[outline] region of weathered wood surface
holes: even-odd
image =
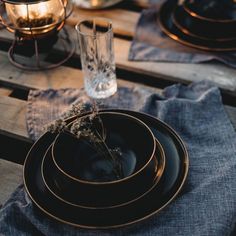
[[[203,64],[167,63],[145,62],[140,62],[128,61],[128,56],[131,40],[125,39],[119,36],[124,36],[133,37],[135,31],[135,27],[140,13],[134,11],[130,11],[125,8],[113,8],[99,11],[89,11],[77,9],[68,20],[68,25],[73,26],[78,20],[96,15],[111,18],[114,24],[114,31],[118,36],[114,38],[116,64],[118,69],[123,69],[126,73],[121,79],[130,80],[137,82],[146,83],[146,79],[152,82],[166,81],[188,83],[205,79],[212,81],[222,89],[232,96],[232,99],[235,99],[236,93],[236,70],[220,64],[211,64],[207,63]],[[66,66],[61,66],[56,69],[36,72],[22,70],[17,68],[10,64],[6,51],[0,51],[0,109],[1,113],[0,120],[0,134],[5,136],[26,141],[30,141],[27,132],[25,119],[26,107],[26,101],[13,97],[9,97],[15,89],[23,90],[27,92],[30,89],[45,89],[52,88],[56,89],[63,88],[80,88],[83,84],[83,79],[81,70]],[[7,42],[11,42],[14,35],[5,30],[0,30],[0,41]],[[235,108],[226,106],[226,110],[236,128],[236,112]],[[136,0],[138,6],[144,7],[148,6],[147,0]],[[73,38],[76,41],[76,35],[74,31]],[[118,82],[128,84],[128,82],[120,81]],[[136,78],[135,74],[142,75]]]
[[[0,87],[0,96],[9,96],[11,94],[13,90],[8,88]]]
[[[0,51],[0,80],[1,84],[3,84],[12,88],[18,88],[26,90],[31,89],[41,89],[54,88],[54,89],[75,87],[81,87],[83,83],[82,74],[81,70],[75,69],[69,67],[61,66],[55,69],[49,70],[45,70],[34,72],[36,71],[27,71],[19,69],[9,63],[8,58],[6,53]]]
[[[28,141],[28,134],[26,128],[26,122],[25,118],[26,110],[26,103],[25,101],[9,97],[4,96],[0,96],[0,109],[1,113],[0,122],[0,134],[15,138],[18,138],[23,140]]]
[[[170,80],[176,82],[182,82],[186,83],[203,80],[205,79],[213,82],[221,88],[232,92],[236,92],[236,70],[225,66],[221,64],[206,64],[208,63],[200,64],[174,63],[169,63],[159,62],[161,63],[153,62],[146,62],[128,61],[128,54],[131,42],[125,40],[119,39],[115,39],[115,53],[117,66],[124,69],[145,75],[151,76],[158,80],[162,79],[166,80]]]
[[[80,21],[84,19],[87,19],[95,16],[98,17],[104,17],[112,20],[114,33],[120,35],[127,37],[133,37],[135,30],[135,26],[137,22],[139,17],[139,13],[133,12],[127,10],[119,9],[115,8],[107,10],[92,10],[94,11],[88,10],[83,10],[76,8],[74,8],[74,10],[70,17],[68,18],[67,23],[74,26],[75,25]]]
[[[129,72],[134,72],[143,75],[151,76],[150,82],[157,82],[161,80],[174,81],[172,82],[188,83],[203,80],[205,79],[213,82],[223,90],[232,95],[236,97],[236,70],[232,68],[226,66],[222,64],[210,64],[206,63],[202,64],[172,63],[158,62],[145,62],[129,61],[128,58],[129,50],[131,42],[130,41],[118,38],[115,38],[114,42],[115,52],[115,56],[117,68],[123,69]],[[3,56],[0,51],[0,68],[4,68],[3,74],[7,75],[11,74],[12,68],[9,73],[8,68],[10,67],[8,59],[1,59]],[[9,40],[12,38],[12,34],[8,33],[9,32],[0,31],[0,39]],[[1,71],[0,79],[7,80],[6,76],[2,76],[2,72]],[[17,73],[20,73],[18,69],[15,69]],[[27,77],[27,72],[23,72],[24,73]],[[132,80],[136,80],[133,77]]]
[[[5,134],[3,135],[11,136],[15,138],[27,141],[29,141],[29,137],[27,131],[26,123],[25,118],[27,102],[22,100],[10,97],[1,96],[0,99],[0,111],[6,111],[1,113],[0,126],[0,134]],[[236,108],[234,107],[229,106],[225,106],[225,108],[234,127],[236,130]],[[132,83],[128,83],[124,81],[119,81],[120,86],[125,84],[130,86],[135,85]],[[159,93],[162,91],[157,89],[156,91]]]
[[[205,79],[212,81],[218,86],[232,95],[236,94],[236,73],[235,69],[226,66],[222,64],[209,63],[199,64],[175,63],[138,62],[128,61],[128,55],[131,42],[130,40],[126,40],[116,37],[114,41],[115,47],[115,54],[117,67],[129,71],[144,75],[151,76],[151,80],[155,80],[159,81],[160,79],[165,80],[184,83],[188,83]],[[135,31],[136,24],[138,20],[140,13],[117,8],[106,9],[93,11],[83,10],[76,8],[69,19],[68,17],[67,24],[74,27],[75,24],[80,20],[88,17],[101,16],[111,18],[114,24],[114,32],[124,36],[133,36]],[[13,39],[13,34],[5,30],[0,30],[0,40],[10,41]],[[136,1],[140,4],[147,4],[147,1]],[[73,37],[75,42],[77,41],[75,31]]]

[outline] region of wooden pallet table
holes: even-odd
[[[140,62],[128,61],[128,53],[135,31],[136,24],[140,16],[141,10],[149,6],[147,0],[136,0],[131,1],[126,1],[114,7],[108,9],[91,11],[87,10],[82,10],[76,7],[71,15],[66,22],[66,26],[76,41],[74,26],[80,19],[96,16],[108,17],[113,20],[115,37],[114,40],[117,71],[119,85],[128,85],[132,86],[137,83],[143,86],[151,86],[159,93],[164,86],[176,83],[182,83],[186,84],[205,79],[214,82],[221,90],[225,108],[235,128],[236,126],[236,70],[228,67],[222,64],[214,63],[194,64],[154,62]],[[22,164],[29,149],[33,142],[28,136],[25,117],[26,113],[27,97],[30,89],[40,89],[79,88],[83,86],[83,79],[78,54],[75,54],[69,62],[64,65],[52,70],[44,70],[36,72],[22,70],[17,68],[10,63],[7,54],[8,49],[13,39],[13,34],[4,29],[0,29],[0,140],[1,144],[0,155],[0,178],[2,183],[16,179],[15,183],[19,182],[21,167],[13,163]],[[12,188],[4,189],[8,193],[1,194],[2,189],[0,186],[0,204],[4,201],[15,186],[13,183]],[[7,176],[9,168],[17,173],[10,173],[11,177]],[[4,160],[9,160],[10,162]]]

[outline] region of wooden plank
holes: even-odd
[[[27,102],[25,101],[21,101],[21,100],[9,97],[4,97],[4,96],[0,98],[0,111],[4,111],[6,112],[1,112],[0,121],[0,133],[9,136],[17,138],[22,140],[29,141],[25,119],[26,110]],[[236,108],[234,107],[225,106],[226,110],[233,125],[236,130]],[[128,85],[132,86],[132,82]],[[158,93],[161,90],[157,90]]]
[[[0,84],[8,86],[13,88],[26,90],[33,89],[46,89],[51,88],[55,89],[66,88],[81,88],[83,85],[83,75],[81,70],[69,67],[63,66],[50,70],[34,71],[27,71],[19,69],[9,63],[7,53],[0,51]],[[132,86],[134,84],[127,81],[123,81],[119,79],[118,83],[122,85],[123,84]]]
[[[11,94],[13,90],[11,89],[6,88],[2,87],[0,87],[0,96],[9,96]]]
[[[22,184],[23,179],[22,178],[23,169],[22,171],[22,165],[21,165],[11,162],[1,159],[0,160],[0,189],[1,193],[0,196],[0,207],[2,206],[9,197],[10,195],[21,182]]]
[[[0,97],[0,109],[1,113],[0,120],[0,134],[6,135],[10,137],[18,138],[22,140],[29,141],[26,126],[25,116],[26,112],[26,102],[21,100],[9,97],[1,96]]]
[[[222,64],[210,63],[193,64],[181,63],[151,62],[129,61],[128,56],[131,42],[123,39],[116,38],[114,39],[115,51],[115,56],[117,68],[123,69],[127,71],[134,72],[143,75],[151,76],[151,82],[156,79],[157,81],[164,80],[183,83],[187,83],[194,82],[202,80],[207,80],[211,81],[221,88],[222,90],[231,95],[236,96],[236,74],[235,69],[226,66]],[[9,66],[7,61],[2,62],[0,59],[1,68],[4,68],[4,73],[1,69],[0,77],[5,77],[9,72],[8,70]],[[0,38],[9,39],[9,34],[4,34],[3,31],[0,31]],[[43,74],[42,78],[43,77],[50,77],[50,71],[43,72],[38,72]],[[33,73],[22,71],[23,75],[27,77],[27,74],[31,75]],[[74,73],[69,77],[72,79]],[[75,37],[74,40],[78,40]],[[67,76],[70,73],[66,73]],[[64,69],[60,70],[63,71]]]
[[[100,10],[84,10],[80,9],[77,7],[75,7],[74,10],[71,15],[67,20],[67,24],[69,24],[73,26],[77,24],[81,20],[90,18],[95,17],[103,17],[111,19],[113,24],[113,30],[115,34],[124,35],[122,36],[129,37],[133,37],[136,23],[137,23],[140,14],[136,12],[133,12],[121,9],[114,8],[110,9]]]
[[[52,88],[56,89],[63,88],[68,88],[72,87],[75,88],[83,86],[83,78],[81,70],[61,66],[57,68],[51,70],[33,71],[27,71],[19,69],[12,65],[8,60],[7,54],[3,52],[0,52],[0,82],[2,85],[4,84],[13,88],[19,88],[28,90],[29,89],[45,89]]]
[[[4,134],[4,135],[16,138],[21,140],[30,141],[28,136],[25,118],[27,102],[22,100],[10,97],[1,96],[0,99],[0,111],[4,111],[5,112],[1,112],[0,121],[0,134]],[[136,84],[121,80],[118,80],[118,86],[133,86]],[[52,87],[54,88],[58,88],[58,84],[56,82],[51,84],[57,87]],[[155,90],[156,92],[160,92],[162,90],[156,89]],[[68,83],[64,82],[63,84],[64,86]],[[79,87],[77,88],[81,87],[81,83]],[[44,87],[45,89],[48,87]],[[61,84],[59,87],[62,86]]]
[[[145,75],[148,75],[154,77],[158,80],[162,79],[177,82],[184,83],[188,83],[203,80],[208,80],[214,82],[218,86],[224,90],[228,90],[234,94],[236,90],[236,73],[235,69],[226,66],[222,64],[209,64],[205,63],[199,64],[175,63],[158,62],[150,62],[128,61],[128,55],[131,42],[121,39],[115,38],[115,56],[118,69],[119,68]]]

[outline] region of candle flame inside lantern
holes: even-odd
[[[91,4],[94,8],[94,6],[99,6],[100,2],[100,0],[92,0],[91,3]]]
[[[61,0],[50,0],[46,1],[28,4],[29,3],[23,4],[14,4],[6,3],[6,11],[9,18],[13,26],[24,33],[29,34],[41,34],[49,31],[56,27],[54,26],[61,22],[65,19],[65,13],[64,6]]]

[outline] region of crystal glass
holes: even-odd
[[[103,18],[95,18],[91,19],[82,21],[76,25],[76,29],[78,33],[78,40],[79,40],[82,68],[84,76],[84,84],[85,90],[90,97],[99,99],[100,98],[106,98],[114,94],[117,90],[117,85],[115,69],[114,53],[113,44],[113,35],[112,24],[110,20]]]

